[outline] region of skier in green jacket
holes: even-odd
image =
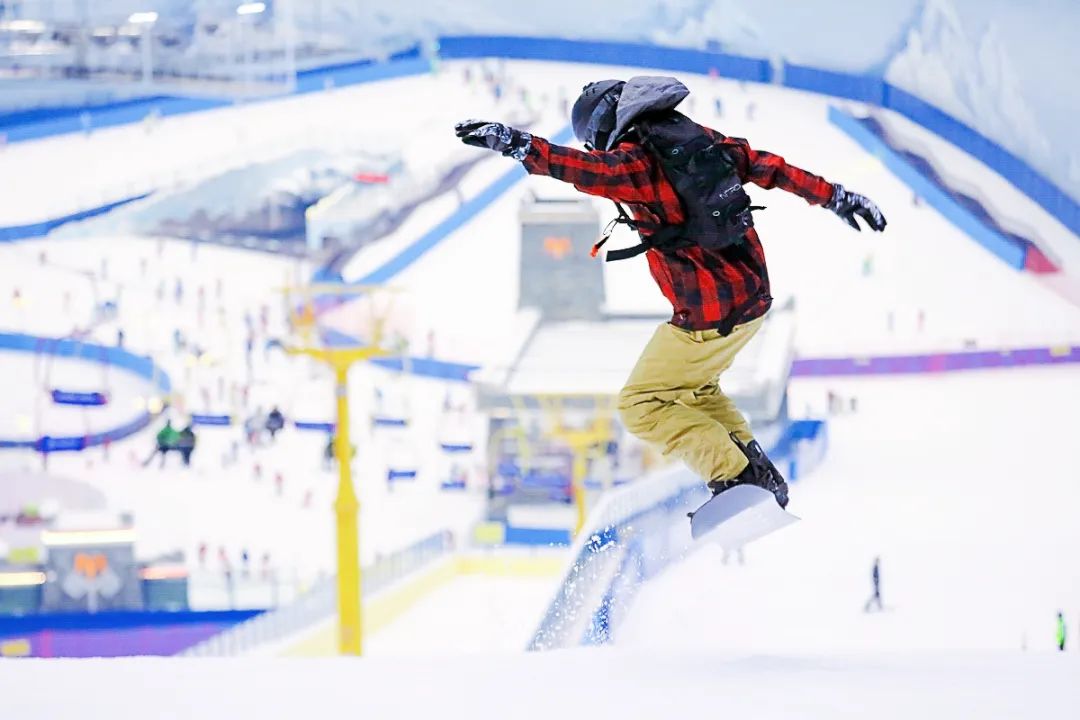
[[[143,463],[144,467],[148,465],[156,455],[160,454],[161,458],[160,467],[164,466],[165,458],[168,451],[176,449],[180,438],[180,434],[171,424],[171,420],[167,420],[165,426],[156,434],[156,446],[152,454]]]
[[[1056,638],[1059,651],[1064,651],[1066,642],[1066,628],[1063,613],[1059,611],[1057,615],[1056,632]]]

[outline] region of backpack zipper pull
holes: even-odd
[[[595,243],[593,245],[590,251],[590,257],[595,258],[597,257],[600,250],[609,239],[612,233],[614,226],[618,222],[618,218],[613,219],[607,224],[602,232],[600,239]]]

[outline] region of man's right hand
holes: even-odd
[[[463,143],[474,146],[493,150],[518,160],[524,159],[531,145],[531,137],[529,133],[512,128],[500,123],[477,120],[468,120],[455,125],[455,134]]]

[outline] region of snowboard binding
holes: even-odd
[[[754,485],[772,493],[781,508],[786,508],[788,501],[788,484],[756,440],[752,440],[749,444],[744,444],[733,432],[730,437],[748,459],[748,465],[737,477],[729,481],[713,480],[706,484],[715,496],[737,485]]]

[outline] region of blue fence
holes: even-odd
[[[120,347],[108,346],[66,338],[48,338],[12,333],[0,333],[0,350],[50,355],[57,357],[75,358],[119,368],[130,372],[151,382],[156,391],[164,396],[169,394],[172,388],[169,376],[148,357],[136,355]],[[129,422],[117,428],[81,436],[57,437],[45,436],[32,440],[0,439],[0,449],[13,448],[30,448],[42,452],[76,451],[121,440],[145,428],[155,416],[146,410]]]
[[[220,100],[158,96],[76,108],[41,109],[28,119],[26,113],[19,113],[7,116],[0,116],[0,133],[4,133],[9,143],[40,139],[63,134],[81,132],[141,122],[149,115],[169,116],[201,111],[226,106],[231,103]]]
[[[706,51],[624,42],[599,42],[568,39],[509,36],[448,36],[440,38],[438,52],[440,57],[448,59],[495,57],[526,60],[554,60],[569,62],[661,68],[676,71],[711,74],[749,81],[768,82],[772,81],[772,68],[767,60]]]
[[[879,105],[883,104],[884,92],[882,80],[876,78],[835,72],[794,64],[784,64],[783,84],[787,87]]]
[[[954,225],[1010,266],[1018,270],[1024,270],[1028,248],[983,222],[947,192],[926,177],[890,147],[886,142],[855,118],[834,107],[830,107],[828,116],[831,123],[850,137],[867,151],[881,160],[889,170],[904,182]]]
[[[40,139],[65,134],[136,123],[151,115],[165,117],[209,110],[229,106],[228,101],[162,96],[154,96],[117,102],[72,108],[45,108],[0,116],[0,134],[10,143]],[[388,79],[422,74],[431,70],[431,64],[416,47],[393,56],[386,62],[364,60],[298,72],[295,92],[300,94]],[[20,226],[0,227],[0,242],[44,236],[63,224],[87,219],[149,196],[152,191],[60,217]]]
[[[108,203],[92,208],[34,223],[16,226],[0,227],[0,242],[5,242],[45,236],[54,229],[62,225],[87,219],[107,213],[117,208],[143,199],[150,196],[152,192],[147,192]]]
[[[206,623],[235,623],[244,621],[261,614],[262,610],[189,611],[110,611],[95,613],[61,613],[39,614],[15,617],[9,616],[0,617],[0,635],[4,637],[31,632],[65,630],[115,630],[142,627],[171,626]]]
[[[1080,235],[1080,204],[1017,156],[932,104],[879,78],[827,71],[799,65],[784,64],[784,85],[817,93],[861,101],[889,109],[903,116],[975,157],[994,170],[1076,234]]]
[[[230,106],[232,102],[224,100],[166,96],[161,95],[78,107],[46,108],[0,115],[0,134],[4,134],[9,143],[18,142],[141,122],[149,115],[165,117],[185,114]],[[390,57],[385,63],[367,59],[302,71],[297,74],[296,93],[304,93],[423,73],[431,70],[430,60],[420,56],[420,48],[416,47]]]

